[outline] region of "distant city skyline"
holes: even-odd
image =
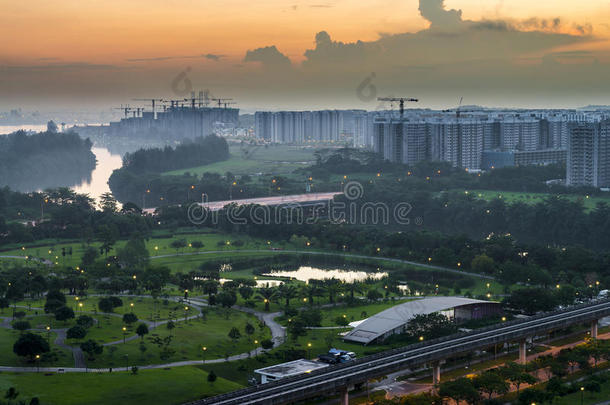
[[[0,109],[18,108],[46,110],[62,108],[106,109],[121,103],[138,104],[132,98],[154,97],[173,98],[189,97],[189,90],[209,89],[214,96],[233,97],[244,111],[294,109],[344,108],[377,109],[376,96],[399,95],[421,98],[419,107],[448,108],[457,106],[462,96],[465,104],[503,107],[558,108],[610,103],[606,95],[610,89],[610,3],[598,0],[579,3],[546,0],[533,3],[523,0],[420,0],[351,2],[343,1],[289,3],[271,0],[253,5],[240,0],[199,2],[183,0],[173,2],[149,1],[86,3],[62,0],[47,5],[30,1],[6,3],[0,19],[0,34],[5,40],[0,48]]]

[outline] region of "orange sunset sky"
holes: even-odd
[[[468,104],[542,106],[577,106],[582,104],[605,103],[609,89],[610,1],[604,0],[569,1],[565,0],[424,0],[314,1],[168,0],[92,1],[58,0],[52,2],[0,0],[0,107],[87,106],[98,109],[136,97],[178,97],[175,80],[184,71],[193,90],[209,89],[213,94],[235,98],[243,109],[332,107],[375,108],[368,98],[358,96],[361,83],[372,84],[377,95],[417,95],[427,107],[451,107],[462,95]]]

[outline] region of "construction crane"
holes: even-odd
[[[124,105],[126,106],[121,105],[121,107],[117,107],[113,109],[122,110],[124,113],[124,117],[127,118],[130,111],[132,111],[132,108],[128,105]]]
[[[404,113],[404,103],[407,102],[417,102],[420,100],[413,98],[407,98],[399,97],[401,98],[393,97],[380,97],[379,96],[378,101],[380,101],[399,102],[400,113],[401,119]]]
[[[461,114],[461,107],[463,99],[463,97],[460,97],[459,105],[458,106],[456,110],[456,118],[459,119]]]
[[[230,98],[211,98],[211,100],[219,102],[218,103],[218,108],[221,108],[221,104],[225,102],[226,101],[230,101],[234,99]]]
[[[156,102],[163,102],[163,99],[157,99],[153,98],[145,99],[136,98],[131,100],[138,101],[151,101],[152,108],[153,118],[157,118],[155,117],[156,109],[155,111]]]
[[[163,100],[164,103],[170,103],[171,107],[172,108],[176,107],[183,106],[185,101],[189,101],[186,99],[171,99],[169,100]]]

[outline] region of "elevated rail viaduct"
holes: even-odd
[[[571,307],[563,310],[541,314],[522,320],[511,321],[465,333],[459,333],[446,337],[391,350],[368,356],[346,363],[335,365],[303,375],[288,378],[189,403],[188,405],[206,405],[210,404],[229,405],[261,404],[268,405],[284,404],[304,400],[322,395],[340,393],[342,403],[348,405],[348,388],[364,383],[369,379],[427,364],[434,365],[434,382],[440,382],[440,361],[494,345],[510,342],[519,342],[519,361],[525,364],[526,358],[525,342],[529,338],[565,328],[576,324],[591,323],[591,337],[597,338],[597,323],[599,319],[610,315],[610,299]]]

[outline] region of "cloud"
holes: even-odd
[[[430,22],[430,29],[437,30],[446,30],[451,31],[459,28],[462,24],[462,11],[453,9],[449,10],[445,10],[444,0],[426,0],[419,2],[419,9],[421,16]]]
[[[204,58],[215,61],[220,61],[221,58],[225,57],[225,55],[220,55],[209,53],[207,54],[202,55]]]
[[[21,71],[25,72],[26,71],[79,71],[104,70],[117,69],[118,67],[114,65],[104,64],[94,64],[86,62],[70,62],[68,63],[47,64],[37,65],[0,65],[0,70],[17,72]]]
[[[513,21],[501,19],[472,21],[463,19],[461,10],[446,9],[443,0],[420,0],[419,9],[421,14],[431,25],[427,28],[416,33],[384,34],[376,41],[359,41],[348,43],[333,41],[326,31],[319,32],[315,39],[315,48],[306,50],[304,54],[303,68],[321,70],[336,68],[344,70],[365,69],[383,69],[387,66],[404,65],[423,65],[441,64],[462,61],[502,58],[509,59],[532,53],[543,52],[556,47],[581,43],[592,40],[590,35],[577,35],[557,32],[562,25],[561,19],[530,19],[523,21]],[[579,27],[578,32],[591,32],[584,27]]]
[[[283,54],[274,45],[272,46],[263,47],[252,50],[248,50],[243,60],[245,62],[259,62],[264,68],[274,70],[289,69],[291,66],[291,62],[289,58]]]
[[[205,54],[192,55],[174,56],[162,56],[139,58],[134,58],[126,59],[127,62],[151,62],[164,61],[184,59],[194,59],[203,58],[211,60],[218,61],[227,55],[220,55],[209,53]]]

